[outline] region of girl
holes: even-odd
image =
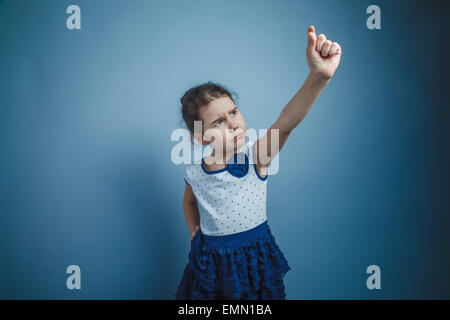
[[[279,117],[263,137],[255,142],[246,142],[246,124],[230,92],[221,86],[211,82],[189,89],[181,99],[183,118],[193,138],[203,145],[209,145],[213,151],[210,156],[202,159],[201,164],[189,164],[186,169],[183,210],[191,237],[191,248],[189,254],[189,261],[185,268],[175,295],[175,299],[286,299],[283,277],[291,268],[276,242],[267,222],[266,209],[267,172],[269,164],[283,146],[292,131],[304,118],[323,89],[329,82],[339,63],[342,52],[338,43],[327,40],[323,33],[316,37],[314,26],[309,26],[307,33],[308,41],[306,55],[310,72],[302,87],[284,108]],[[194,127],[194,121],[201,122],[201,131]],[[271,152],[259,152],[261,148]],[[273,153],[272,144],[277,146]]]

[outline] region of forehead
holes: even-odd
[[[208,104],[202,111],[202,116],[205,121],[209,124],[224,114],[236,107],[232,100],[229,97],[225,96],[226,97],[222,97],[215,99]]]

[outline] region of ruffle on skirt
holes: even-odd
[[[285,275],[291,268],[275,241],[275,240],[266,221],[255,228],[236,234],[221,236],[212,236],[204,235],[199,228],[191,243],[191,249],[189,253],[189,261],[185,268],[174,299],[196,300],[284,300],[286,297],[283,279]]]

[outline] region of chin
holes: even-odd
[[[236,149],[240,150],[239,149],[245,144],[245,135],[243,138],[239,139],[236,143]]]

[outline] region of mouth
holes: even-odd
[[[242,133],[240,133],[234,137],[234,141],[238,141],[236,140],[243,138],[244,134]]]

